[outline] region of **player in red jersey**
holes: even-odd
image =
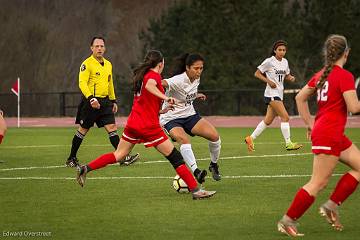
[[[3,112],[4,111],[0,110],[0,144],[1,144],[6,132],[7,128],[7,126],[5,121],[3,117]]]
[[[360,177],[360,150],[345,136],[344,131],[347,119],[347,112],[356,113],[360,111],[360,104],[355,89],[354,77],[351,73],[343,69],[343,65],[346,63],[350,50],[345,37],[340,35],[330,35],[325,42],[324,47],[325,64],[324,69],[314,75],[308,83],[297,95],[296,99],[298,110],[308,129],[308,137],[311,136],[312,146],[312,152],[314,153],[312,178],[297,193],[292,203],[286,213],[278,223],[278,230],[292,237],[301,236],[296,227],[296,222],[314,202],[315,198],[320,191],[326,187],[338,162],[341,161],[352,169],[341,177],[329,199],[320,207],[319,212],[332,226],[336,230],[341,231],[343,227],[339,219],[338,207],[356,190]],[[309,97],[317,92],[318,111],[314,123],[311,117],[308,106],[308,102]]]
[[[154,147],[169,160],[179,176],[185,181],[192,193],[193,199],[199,199],[211,197],[217,192],[213,191],[206,191],[198,187],[194,177],[186,166],[180,152],[176,149],[162,129],[159,120],[159,114],[164,113],[171,110],[171,105],[175,103],[175,99],[165,95],[161,82],[162,79],[160,75],[164,67],[164,59],[161,53],[155,50],[151,50],[146,55],[142,64],[135,69],[133,78],[135,95],[134,98],[133,106],[119,144],[115,152],[102,155],[88,164],[78,168],[77,179],[78,183],[83,186],[86,178],[86,174],[90,171],[95,170],[120,161],[124,159],[131,151],[136,143],[144,143],[145,147]],[[160,111],[163,100],[169,104],[169,107]]]

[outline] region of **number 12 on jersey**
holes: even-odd
[[[323,88],[317,90],[317,101],[327,101],[328,97],[327,95],[329,88],[328,80],[327,82],[326,80],[323,86]]]

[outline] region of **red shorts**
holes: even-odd
[[[322,154],[320,153],[327,154],[337,156],[339,157],[341,152],[345,150],[351,146],[352,142],[344,135],[342,137],[338,138],[333,138],[322,136],[316,136],[312,137],[312,152],[315,154]]]
[[[122,137],[125,141],[135,144],[144,143],[145,148],[146,147],[151,147],[156,146],[162,143],[168,139],[167,135],[166,135],[161,127],[149,130],[150,129],[136,129],[126,126],[123,132]]]

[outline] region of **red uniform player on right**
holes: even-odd
[[[314,202],[315,198],[320,191],[325,188],[329,181],[338,162],[340,161],[350,167],[350,171],[346,173],[341,177],[329,199],[320,207],[319,212],[332,226],[336,230],[340,231],[344,228],[340,222],[338,209],[341,204],[355,191],[358,185],[360,177],[360,150],[345,136],[344,132],[347,119],[347,112],[355,113],[360,112],[360,104],[355,89],[355,84],[353,75],[348,71],[343,68],[348,58],[350,50],[345,37],[340,35],[330,35],[325,42],[323,51],[325,59],[325,65],[323,69],[314,75],[305,87],[303,87],[296,97],[298,110],[308,129],[308,138],[311,134],[312,148],[314,154],[312,178],[297,193],[291,205],[286,213],[278,223],[278,230],[281,232],[293,237],[301,236],[304,234],[299,233],[296,226],[296,222]],[[317,98],[318,110],[314,123],[311,117],[308,106],[308,98],[317,92]]]

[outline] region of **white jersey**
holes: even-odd
[[[198,91],[198,87],[200,83],[200,79],[196,79],[192,83],[185,72],[174,76],[168,79],[164,79],[168,84],[168,89],[166,89],[166,95],[169,97],[173,97],[181,102],[179,104],[175,105],[175,109],[164,114],[160,114],[160,123],[162,126],[170,121],[175,119],[188,117],[197,114],[193,106],[193,101],[196,99]],[[164,109],[167,105],[166,101],[163,105]]]
[[[283,99],[284,84],[283,83],[286,75],[290,74],[290,70],[289,68],[288,61],[284,58],[283,57],[281,61],[277,60],[275,56],[273,56],[266,59],[257,67],[261,73],[265,73],[267,78],[272,81],[276,84],[276,88],[272,88],[267,84],[264,94],[265,97],[275,97],[277,96]]]

